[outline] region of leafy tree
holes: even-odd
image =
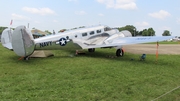
[[[147,28],[149,29],[145,29],[143,30],[141,35],[144,36],[155,36],[155,32],[153,28]]]
[[[51,34],[53,33],[47,30],[45,30],[46,33]]]
[[[131,32],[132,36],[134,36],[138,35],[138,31],[135,29],[137,28],[132,25],[127,25],[124,27],[118,28],[119,31],[127,30]]]
[[[58,33],[66,31],[66,29],[60,29],[62,30],[58,31]]]
[[[9,27],[0,27],[0,34],[2,34],[3,30]]]
[[[148,36],[155,36],[155,32],[153,28],[149,28],[148,31]]]
[[[70,29],[72,30],[79,29],[76,27],[74,28]]]
[[[142,36],[143,31],[139,31],[138,34],[138,36]]]
[[[145,28],[142,32],[142,36],[148,36],[148,30],[146,29]]]
[[[85,26],[81,26],[78,28],[85,28]]]
[[[171,36],[170,31],[166,30],[165,30],[162,35],[163,36]]]
[[[13,30],[15,30],[15,28],[10,28]]]

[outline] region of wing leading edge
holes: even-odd
[[[83,45],[82,49],[83,48],[85,49],[88,48],[96,48],[111,47],[116,47],[124,45],[138,44],[143,43],[162,41],[167,40],[175,37],[173,36],[153,36],[149,37],[121,37],[109,40],[104,40],[107,42],[101,45]]]

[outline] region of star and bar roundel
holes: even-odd
[[[60,46],[65,46],[67,42],[66,39],[67,38],[60,38],[59,41]]]

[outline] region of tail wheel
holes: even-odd
[[[90,52],[95,52],[95,48],[91,48],[87,50]]]
[[[24,60],[29,60],[29,56],[25,56],[27,57],[24,57]]]
[[[117,57],[122,57],[124,55],[124,51],[121,49],[117,49],[116,54]]]

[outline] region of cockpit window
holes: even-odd
[[[112,29],[110,27],[106,27],[105,26],[104,31],[108,31]]]
[[[98,30],[95,32],[100,33],[101,33],[101,30]]]

